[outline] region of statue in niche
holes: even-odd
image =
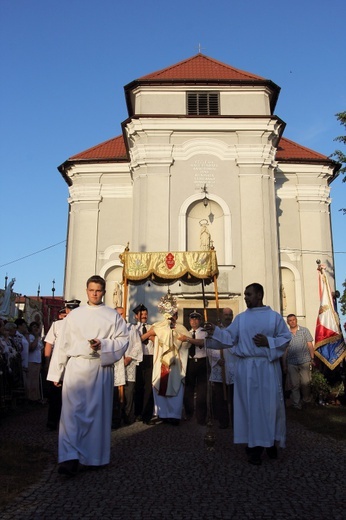
[[[285,289],[283,284],[281,284],[281,301],[282,309],[283,311],[287,309],[287,301]]]
[[[211,235],[208,229],[208,221],[205,219],[203,219],[199,221],[200,227],[201,225],[200,236],[200,250],[210,250],[211,244]]]
[[[123,306],[122,305],[122,284],[116,281],[115,284],[113,292],[113,304],[114,308]]]

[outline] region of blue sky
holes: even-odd
[[[344,29],[346,9],[344,0],[275,2],[248,0],[176,0],[172,2],[157,0],[122,2],[115,0],[0,0],[0,50],[2,78],[0,84],[1,221],[2,243],[0,258],[0,287],[4,286],[5,276],[16,278],[15,290],[23,294],[36,294],[39,283],[42,295],[49,295],[55,279],[56,295],[62,295],[63,289],[68,189],[56,168],[71,156],[121,133],[121,123],[127,116],[123,87],[132,80],[195,55],[201,45],[201,52],[217,60],[272,80],[282,88],[275,112],[287,125],[283,136],[328,156],[340,145],[333,138],[346,132],[336,119],[335,114],[346,110],[346,79]],[[345,217],[338,209],[346,206],[346,185],[340,178],[332,183],[332,214],[337,286],[341,292],[346,273]]]

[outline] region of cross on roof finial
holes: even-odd
[[[201,43],[199,43],[198,46],[198,53],[201,54],[202,48]]]

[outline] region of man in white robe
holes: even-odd
[[[128,335],[126,323],[115,310],[105,306],[102,302],[105,291],[105,280],[97,275],[88,278],[87,285],[88,304],[72,311],[65,319],[54,349],[47,378],[57,385],[63,376],[64,381],[62,399],[62,407],[59,431],[59,473],[71,476],[77,473],[79,463],[88,466],[102,466],[108,464],[110,459],[112,404],[114,378],[113,369],[114,363],[122,357],[127,347]]]
[[[234,391],[234,443],[246,443],[250,463],[260,466],[262,452],[265,447],[270,458],[277,458],[276,441],[281,447],[285,446],[286,431],[285,410],[280,360],[290,339],[290,334],[282,317],[269,307],[263,305],[263,287],[259,284],[254,283],[246,287],[244,294],[248,309],[238,315],[230,326],[225,329],[221,329],[210,323],[205,324],[205,328],[213,340],[207,339],[207,347],[219,349],[232,346],[232,352],[235,358]]]

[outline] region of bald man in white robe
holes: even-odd
[[[285,404],[282,386],[282,376],[280,360],[290,340],[290,333],[281,315],[274,311],[270,307],[263,305],[263,288],[260,284],[254,283],[245,288],[244,296],[248,309],[237,316],[229,327],[221,329],[210,323],[205,323],[205,328],[212,339],[207,339],[207,348],[220,349],[232,347],[231,351],[235,360],[234,371],[234,443],[242,443],[247,444],[248,459],[251,464],[258,465],[262,464],[262,452],[265,447],[269,458],[277,459],[277,452],[276,441],[281,448],[285,446],[286,433]]]

